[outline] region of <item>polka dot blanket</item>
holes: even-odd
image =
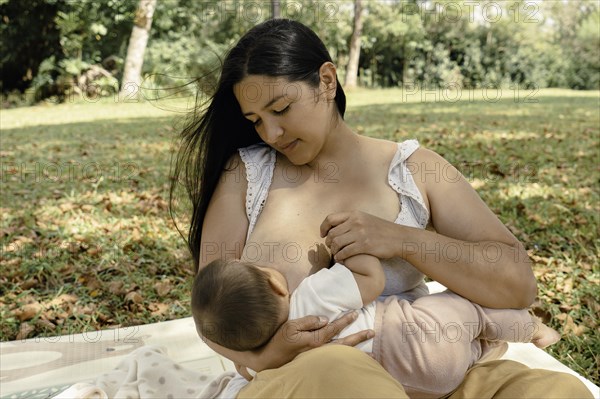
[[[215,398],[220,397],[228,383],[236,374],[230,371],[221,374],[215,377],[204,374],[182,367],[167,356],[165,349],[155,346],[145,346],[135,350],[123,359],[114,370],[98,376],[93,383],[76,383],[53,398],[62,399],[74,399],[78,398],[93,399],[120,398],[118,399],[164,398],[182,399],[189,398]]]

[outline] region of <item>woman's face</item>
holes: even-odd
[[[314,160],[322,148],[335,120],[332,118],[333,112],[338,112],[335,103],[331,98],[331,90],[325,90],[325,86],[322,82],[318,87],[312,87],[303,82],[290,82],[283,78],[278,78],[259,75],[250,75],[234,86],[234,93],[240,105],[244,117],[253,123],[258,134],[264,142],[283,154],[295,165],[304,165]]]

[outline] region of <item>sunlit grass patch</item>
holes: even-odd
[[[2,197],[0,207],[0,320],[0,340],[90,331],[113,326],[126,326],[188,316],[191,272],[189,255],[167,211],[169,171],[174,135],[180,130],[188,100],[177,100],[166,104],[148,103],[123,104],[106,99],[96,103],[72,103],[3,110],[0,124]],[[443,155],[463,173],[494,212],[526,246],[539,282],[538,300],[532,309],[548,323],[563,333],[563,340],[548,351],[597,384],[600,347],[599,317],[600,313],[600,242],[598,235],[600,208],[600,121],[598,92],[580,92],[554,89],[535,92],[502,92],[497,101],[490,100],[493,91],[462,92],[461,101],[445,101],[430,94],[422,99],[420,91],[410,95],[401,89],[359,90],[348,93],[347,122],[361,134],[398,141],[412,138]]]

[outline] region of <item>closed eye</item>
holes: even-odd
[[[278,111],[276,110],[271,111],[276,115],[282,115],[286,113],[290,110],[290,105],[287,106],[281,110]],[[260,125],[261,121],[260,119],[259,119],[252,123],[256,127]]]
[[[290,105],[287,106],[283,109],[279,111],[273,110],[273,113],[277,115],[282,115],[289,111],[290,107]]]

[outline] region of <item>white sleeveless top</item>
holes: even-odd
[[[398,194],[400,205],[400,211],[394,223],[412,227],[424,229],[429,221],[429,213],[420,192],[415,183],[405,160],[419,147],[417,140],[408,140],[397,144],[397,150],[391,162],[388,173],[388,183]],[[276,150],[263,143],[239,149],[240,156],[245,165],[248,185],[246,196],[246,212],[249,222],[249,226],[246,239],[248,239],[254,228],[268,196],[276,160]],[[402,258],[392,258],[381,261],[386,277],[386,283],[383,295],[398,295],[410,301],[429,293],[423,279],[423,274]]]

